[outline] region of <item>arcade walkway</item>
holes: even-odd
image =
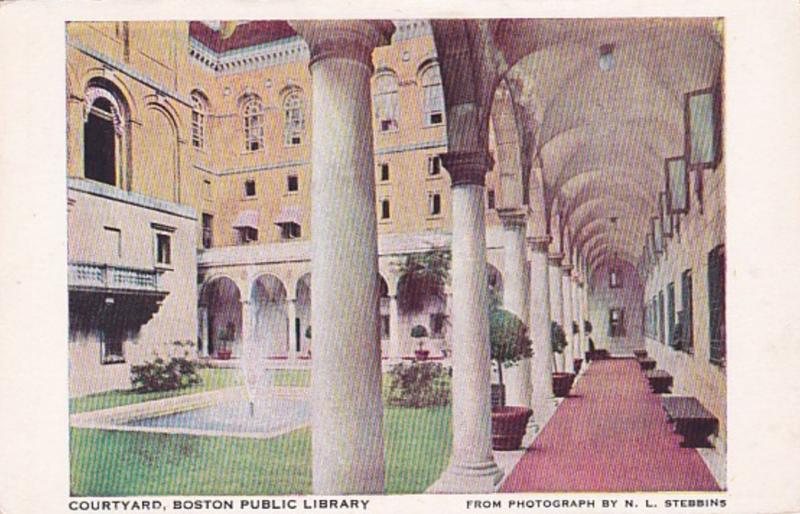
[[[543,491],[595,491],[614,492],[637,491],[717,491],[719,486],[695,449],[679,447],[680,438],[666,422],[659,396],[651,393],[637,362],[633,358],[592,362],[573,390],[573,396],[566,399],[503,484],[500,492]]]

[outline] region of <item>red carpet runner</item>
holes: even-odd
[[[672,432],[672,426],[667,424],[659,396],[651,393],[637,362],[631,359],[593,362],[573,390],[573,396],[563,402],[533,445],[525,454],[502,486],[501,492],[602,491],[607,492],[649,491],[718,491],[719,486],[695,449],[679,447],[680,436]]]

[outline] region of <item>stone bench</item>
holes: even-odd
[[[667,371],[658,369],[659,370],[650,370],[645,372],[645,375],[653,392],[657,394],[668,394],[673,385],[673,377]]]
[[[644,358],[638,360],[640,366],[642,370],[646,371],[650,370],[654,370],[656,366],[656,362],[654,359],[650,358]]]
[[[675,432],[683,436],[682,447],[712,447],[707,438],[712,434],[718,433],[719,425],[718,419],[702,405],[700,401],[693,397],[679,396],[662,397],[662,404],[667,416],[668,421],[675,424]]]

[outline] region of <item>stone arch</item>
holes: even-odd
[[[266,355],[272,357],[288,357],[290,350],[290,330],[287,307],[287,290],[283,282],[276,276],[269,273],[264,273],[256,277],[251,286],[250,301],[250,310],[252,318],[252,336],[254,341],[265,350]]]
[[[152,101],[147,104],[142,120],[143,128],[142,132],[143,145],[147,150],[136,154],[143,161],[137,164],[133,181],[137,191],[149,196],[175,202],[180,202],[180,188],[179,127],[173,110],[161,102]],[[164,177],[169,177],[170,183],[164,184]]]
[[[201,345],[209,354],[224,357],[229,350],[230,355],[238,356],[241,349],[242,319],[242,297],[240,289],[235,280],[224,274],[218,274],[207,279],[200,288],[199,302],[201,333]]]

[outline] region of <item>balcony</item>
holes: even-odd
[[[126,291],[159,292],[159,272],[154,269],[141,269],[103,264],[82,262],[69,263],[68,285],[71,290],[102,290],[113,291],[122,290]]]
[[[133,334],[156,314],[169,293],[160,288],[159,273],[156,269],[144,269],[83,262],[71,262],[69,266],[68,277],[69,299],[69,314],[71,330],[91,331],[101,329],[107,332],[112,331]]]

